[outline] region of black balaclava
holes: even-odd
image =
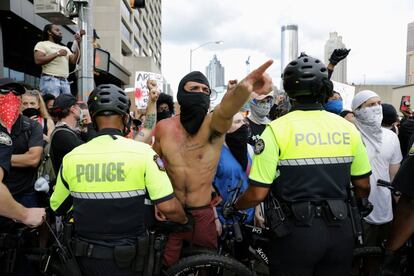
[[[172,112],[165,110],[161,112],[157,112],[157,122],[162,120],[165,119],[170,118],[172,116]]]
[[[184,87],[187,82],[192,81],[207,85],[210,89],[209,83],[207,79],[200,71],[194,71],[184,76],[180,82],[178,88],[177,96],[177,100],[180,105],[180,121],[186,131],[191,135],[197,133],[202,124],[207,113],[210,105],[210,96],[204,93],[198,92],[189,92],[184,90]]]
[[[243,169],[244,170],[248,169],[247,168],[248,163],[247,148],[247,144],[250,136],[249,133],[249,129],[247,124],[244,124],[235,131],[231,133],[227,133],[225,137],[225,141],[230,150],[230,151],[235,158],[239,163]]]

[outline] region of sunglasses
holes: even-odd
[[[12,93],[17,96],[18,96],[21,94],[19,93],[12,88],[0,88],[0,94],[6,95],[7,94],[11,92]]]

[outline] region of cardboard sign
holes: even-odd
[[[332,81],[334,85],[334,91],[339,93],[341,96],[343,100],[343,109],[346,110],[352,110],[351,107],[353,98],[355,94],[355,86],[353,86],[338,82],[334,81]]]
[[[134,87],[135,91],[134,92],[135,104],[138,109],[146,109],[148,102],[148,93],[149,91],[147,85],[147,81],[150,80],[156,80],[157,82],[158,89],[162,94],[163,90],[163,78],[161,74],[154,73],[150,72],[136,71],[135,78],[135,85]]]

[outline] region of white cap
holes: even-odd
[[[362,91],[361,91],[355,95],[352,101],[352,111],[354,111],[359,107],[365,102],[369,99],[375,97],[379,97],[378,94],[370,90],[364,90]]]
[[[267,94],[262,94],[260,95],[255,92],[252,92],[251,94],[251,98],[254,99],[259,100],[259,101],[264,99],[268,97],[272,97],[273,99],[273,91],[272,91]]]

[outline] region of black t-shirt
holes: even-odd
[[[50,147],[51,157],[53,168],[57,176],[58,172],[62,163],[63,157],[68,153],[78,146],[84,143],[79,134],[68,127],[68,126],[65,125],[57,127],[55,131],[59,128],[65,128],[71,131],[65,131],[61,130],[53,134],[53,136]]]
[[[397,190],[411,197],[414,197],[414,145],[411,150],[411,154],[405,159],[400,168],[393,181],[393,184]]]
[[[12,155],[25,154],[30,148],[37,147],[43,147],[43,134],[41,125],[36,121],[26,117],[21,114],[13,126],[11,136],[13,143],[13,148]],[[4,179],[4,182],[9,189],[13,196],[34,192],[34,184],[37,179],[37,168],[33,167],[11,167],[10,172]],[[4,127],[0,125],[0,131],[6,132]]]
[[[251,134],[250,132],[250,137],[248,143],[253,146],[254,146],[256,142],[259,138],[261,134],[262,134],[266,127],[266,125],[264,124],[257,124],[252,121],[248,118],[247,119],[248,121],[250,126]]]
[[[411,138],[414,134],[414,119],[412,118],[406,118],[402,120],[400,124],[399,133],[398,138],[399,136],[401,151],[404,158],[407,154],[409,149],[410,149],[412,141],[412,138]]]
[[[3,129],[1,130],[0,131],[0,167],[3,168],[5,175],[9,173],[11,165],[11,158],[13,147],[12,148],[13,143],[11,138],[7,131],[3,131],[5,130]]]

